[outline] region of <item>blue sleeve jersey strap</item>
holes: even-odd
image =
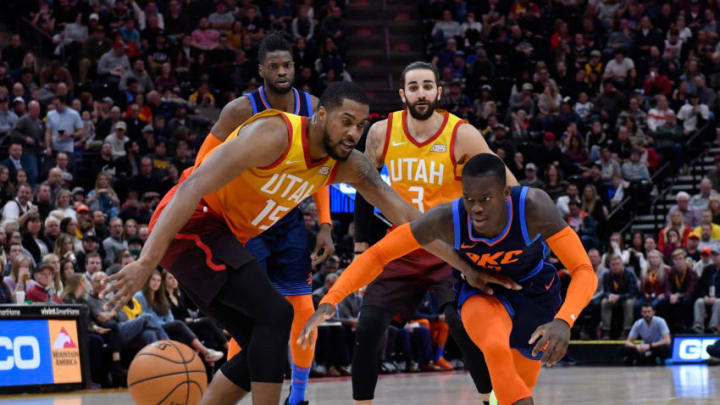
[[[452,208],[453,206],[453,217],[454,239],[454,246],[456,250],[460,250],[461,240],[460,216],[459,207],[460,202],[461,204],[461,199],[458,199],[453,202]]]
[[[306,101],[306,107],[308,112],[307,115],[308,117],[312,117],[313,115],[313,111],[312,100],[310,94],[306,92],[304,92],[304,94]]]
[[[252,92],[247,95],[251,103],[252,109],[252,113],[253,115],[257,114],[258,111],[257,106],[254,95],[256,93]]]
[[[526,198],[529,187],[523,186],[521,189],[519,197],[519,217],[521,228],[522,234],[526,245],[532,244],[540,235],[536,235],[531,239],[528,232],[526,220],[525,213]]]

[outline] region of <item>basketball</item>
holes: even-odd
[[[151,344],[142,349],[134,358],[128,371],[128,388],[134,402],[138,405],[156,405],[169,404],[192,405],[199,403],[206,388],[207,382],[205,367],[198,354],[188,346],[172,340],[162,340]]]

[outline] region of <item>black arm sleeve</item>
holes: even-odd
[[[374,207],[363,198],[360,193],[356,193],[354,217],[355,229],[355,242],[364,242],[372,244],[373,240],[373,224],[375,223],[374,216]]]

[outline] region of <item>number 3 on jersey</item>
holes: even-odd
[[[263,209],[251,223],[253,226],[257,226],[261,230],[265,230],[267,229],[280,219],[285,212],[290,210],[290,207],[287,207],[279,205],[274,201],[269,199]],[[269,221],[269,224],[265,225],[258,225],[265,220]]]
[[[417,193],[417,197],[412,199],[411,202],[417,206],[419,211],[424,214],[424,191],[423,187],[416,186],[408,187],[408,191],[415,193]]]

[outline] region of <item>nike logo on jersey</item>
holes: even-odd
[[[485,253],[481,255],[470,252],[465,252],[466,256],[476,265],[483,268],[497,271],[501,271],[503,266],[512,263],[516,262],[520,259],[516,258],[522,253],[522,250],[513,250],[511,251],[499,251],[491,253]]]
[[[553,277],[550,283],[545,285],[545,289],[547,290],[551,289],[550,288],[553,284],[555,279],[555,275],[553,275]]]
[[[394,142],[393,140],[392,145],[393,146],[400,146],[408,143],[406,142]]]
[[[472,245],[468,245],[464,243],[461,243],[461,249],[470,249],[477,245],[477,243],[473,243]]]
[[[292,164],[297,163],[300,161],[286,161],[285,164]]]

